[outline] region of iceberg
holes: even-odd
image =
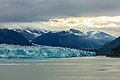
[[[67,48],[57,47],[41,46],[24,46],[14,45],[0,44],[0,58],[65,58],[74,57],[89,56],[96,56],[96,53],[94,52],[86,51],[75,49]]]

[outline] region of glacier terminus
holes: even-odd
[[[1,44],[0,47],[0,58],[64,58],[75,57],[90,56],[96,56],[96,53],[94,52],[86,51],[75,49],[67,48],[57,47],[41,46],[25,46],[13,45]]]

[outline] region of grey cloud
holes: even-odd
[[[109,16],[115,15],[119,15],[120,9],[119,9],[120,7],[119,2],[120,4],[120,0],[0,0],[0,22],[26,22],[35,21],[46,20],[50,18],[59,17],[77,16],[98,16],[105,15]]]

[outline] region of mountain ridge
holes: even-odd
[[[98,48],[107,42],[109,42],[113,40],[114,39],[116,38],[108,34],[103,32],[105,36],[106,34],[108,37],[105,38],[104,39],[104,41],[102,41],[102,38],[90,37],[89,38],[88,34],[84,34],[84,33],[78,30],[74,29],[70,29],[69,31],[64,31],[54,32],[50,32],[42,35],[34,39],[32,42],[36,44],[43,45],[54,46],[67,47],[81,49],[85,49],[85,48],[89,49],[93,48],[92,49]],[[97,37],[102,37],[98,35],[97,35]],[[113,37],[109,39],[107,38],[110,37]],[[108,40],[105,41],[105,40],[106,39]],[[72,46],[73,45],[75,46]]]
[[[10,28],[7,30],[12,30],[16,32],[26,38],[30,43],[40,45],[52,46],[65,47],[71,48],[82,49],[96,49],[108,42],[109,42],[115,39],[115,37],[103,32],[97,31],[82,32],[82,31],[74,29],[72,29],[65,31],[52,31],[41,29],[32,29],[28,27],[29,28],[14,29]],[[41,39],[36,39],[39,38]]]

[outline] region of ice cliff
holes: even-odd
[[[13,45],[1,44],[0,47],[0,57],[3,58],[64,58],[73,57],[88,56],[94,56],[97,54],[94,52],[84,51],[75,49],[65,48],[57,47],[41,46],[25,46]]]

